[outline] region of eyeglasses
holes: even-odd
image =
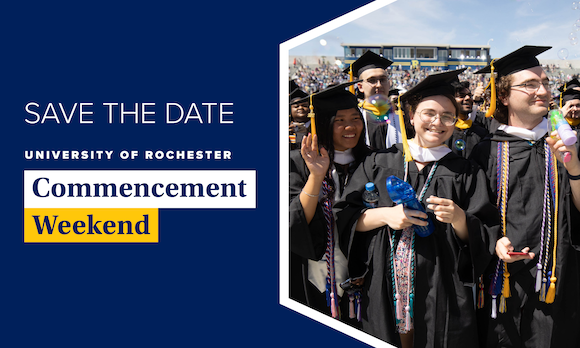
[[[549,81],[542,82],[536,81],[530,81],[517,85],[511,86],[512,88],[515,87],[524,87],[525,90],[529,92],[533,92],[537,91],[540,87],[542,85],[546,91],[549,91],[550,89]]]
[[[371,78],[364,80],[366,82],[372,86],[376,85],[379,81],[381,84],[381,85],[385,85],[386,84],[388,80],[387,77],[382,77],[378,78],[372,77]]]
[[[442,124],[446,126],[452,126],[457,122],[457,117],[451,113],[443,112],[445,113],[439,114],[431,109],[424,109],[419,112],[420,118],[423,122],[431,124],[438,118],[439,118]]]

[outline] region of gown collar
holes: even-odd
[[[343,165],[348,164],[354,161],[353,149],[348,149],[344,151],[340,151],[336,150],[334,152],[334,157],[333,161],[336,163]]]
[[[412,141],[408,142],[411,154],[414,160],[421,162],[431,162],[439,160],[452,151],[446,145],[442,145],[435,147],[429,148],[425,148],[421,147]]]
[[[505,125],[506,124],[502,124],[498,129],[508,134],[516,136],[529,141],[535,141],[539,140],[547,133],[548,129],[548,121],[545,117],[536,127],[530,130],[523,128]]]

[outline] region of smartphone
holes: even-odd
[[[513,251],[511,252],[507,252],[508,255],[523,256],[528,256],[529,254],[530,253],[521,252],[517,252]]]

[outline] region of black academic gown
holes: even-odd
[[[455,128],[452,137],[448,139],[446,143],[449,148],[455,153],[462,157],[467,158],[470,156],[472,149],[489,133],[486,129],[480,125],[476,123],[472,123],[471,127],[464,129]]]
[[[326,293],[320,293],[316,287],[308,281],[308,259],[317,261],[322,259],[325,252],[327,240],[327,230],[323,211],[320,204],[317,205],[315,214],[309,225],[306,220],[299,196],[309,176],[309,171],[303,159],[299,150],[292,150],[290,154],[290,172],[289,176],[290,186],[290,232],[290,298],[330,315],[330,310],[326,303]],[[342,191],[348,179],[356,169],[356,165],[352,164],[345,169],[339,165],[336,165],[340,183],[336,186]],[[359,326],[357,322],[348,318],[348,300],[341,302],[342,320],[354,326]],[[360,269],[359,266],[352,269]]]
[[[372,112],[364,109],[360,110],[365,113],[366,124],[367,132],[368,130],[369,147],[374,150],[381,150],[386,148],[386,140],[388,128],[386,122],[378,122]]]
[[[472,289],[463,284],[473,282],[487,266],[493,252],[490,240],[497,240],[498,214],[496,208],[489,202],[484,173],[465,159],[451,153],[439,160],[439,165],[423,199],[432,195],[452,199],[465,210],[469,232],[469,242],[463,242],[455,234],[450,224],[439,223],[428,209],[428,214],[435,225],[435,232],[427,237],[415,237],[416,256],[414,323],[414,347],[477,347],[477,333]],[[355,232],[357,220],[365,210],[362,201],[362,193],[367,182],[374,182],[380,193],[379,207],[393,206],[386,189],[386,180],[391,174],[403,179],[404,171],[401,143],[389,149],[372,154],[362,163],[354,174],[340,201],[334,205],[340,236],[340,246],[350,259],[354,254],[366,253],[368,269],[364,282],[361,307],[364,331],[392,344],[400,345],[399,335],[395,330],[395,316],[390,261],[390,246],[387,226],[368,232]],[[428,165],[419,173],[414,162],[409,162],[409,181],[416,191],[420,191],[433,164]],[[353,237],[363,234],[371,238],[367,251],[353,248]],[[396,234],[398,239],[401,231]]]
[[[556,294],[554,303],[548,304],[538,301],[539,297],[535,290],[536,265],[539,257],[543,208],[545,161],[543,139],[534,143],[498,130],[488,139],[481,142],[472,152],[472,158],[484,169],[489,179],[492,202],[496,202],[497,182],[497,145],[499,141],[509,141],[509,182],[507,208],[507,236],[517,252],[528,245],[536,255],[535,259],[515,262],[508,265],[511,295],[507,300],[507,313],[497,313],[497,319],[491,319],[491,298],[488,293],[489,283],[497,265],[497,256],[494,257],[484,276],[486,297],[484,309],[478,311],[481,333],[481,345],[491,347],[580,347],[580,271],[578,263],[578,254],[580,239],[580,215],[571,200],[571,192],[566,170],[558,161],[559,204],[557,245]],[[548,268],[551,271],[552,251]]]

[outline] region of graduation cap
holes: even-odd
[[[293,79],[290,81],[289,92],[290,90],[289,97],[289,101],[291,105],[294,104],[298,103],[298,99],[304,98],[304,97],[308,96],[308,94],[300,89],[300,88]]]
[[[299,102],[298,100],[308,96],[308,94],[300,89],[297,89],[290,93],[289,99],[290,105],[295,104]]]
[[[561,93],[560,97],[562,101],[563,104],[564,104],[569,101],[575,99],[580,99],[580,91],[570,88]],[[562,106],[562,105],[560,106],[561,108]]]
[[[536,56],[552,48],[551,46],[534,46],[526,45],[513,52],[510,53],[503,57],[493,60],[491,64],[475,72],[475,74],[491,73],[492,69],[497,73],[498,77],[510,75],[517,72],[537,66],[541,66]]]
[[[579,82],[577,78],[575,78],[567,82],[562,86],[558,89],[561,92],[563,92],[569,89],[578,88],[580,88],[580,81]]]
[[[496,72],[498,77],[507,76],[520,71],[541,65],[536,57],[536,56],[546,51],[552,47],[550,46],[534,46],[526,45],[511,53],[499,59],[493,59],[489,65],[475,72],[475,74],[491,73],[490,81],[491,93],[490,107],[486,113],[486,117],[490,117],[495,112],[496,104],[495,81],[494,71]]]
[[[418,84],[409,90],[400,97],[403,101],[409,100],[413,95],[419,95],[423,98],[435,95],[455,95],[455,86],[460,84],[458,76],[467,69],[463,68],[464,69],[455,70],[439,73],[429,75]]]
[[[315,120],[311,124],[311,130],[313,135],[316,134],[316,125],[321,126],[325,129],[329,123],[332,116],[335,116],[337,111],[340,110],[354,108],[358,108],[358,100],[355,95],[350,92],[346,88],[362,80],[356,80],[331,86],[321,91],[312,94],[304,98],[297,100],[296,103],[300,103],[306,101],[310,101],[310,112],[307,116]]]
[[[378,68],[385,69],[390,66],[393,62],[391,60],[384,58],[369,50],[360,57],[347,68],[342,72],[349,74],[350,72],[351,76],[359,77],[365,70]]]
[[[395,89],[397,88],[389,90],[388,95],[389,96],[393,95],[397,95],[398,97],[399,93],[399,89]]]
[[[294,81],[296,80],[290,80],[289,83],[289,88],[290,94],[295,90],[300,88],[296,82]]]

